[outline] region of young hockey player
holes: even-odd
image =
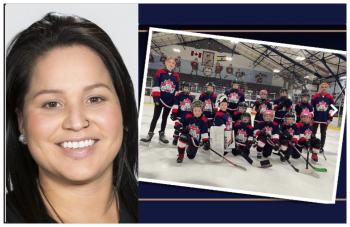
[[[201,101],[204,103],[203,112],[204,116],[206,116],[208,120],[208,128],[210,128],[213,123],[214,116],[215,112],[215,104],[217,96],[217,95],[215,92],[215,84],[211,82],[208,82],[206,85],[206,91],[201,93],[199,99]]]
[[[228,107],[228,103],[227,96],[223,94],[220,94],[217,99],[217,102],[218,110],[215,114],[214,121],[214,126],[219,126],[224,125],[225,127],[224,131],[225,137],[225,143],[224,147],[225,147],[224,155],[225,155],[229,152],[229,148],[228,147],[232,142],[233,140],[232,135],[233,121],[231,116],[227,111]]]
[[[276,148],[276,145],[279,139],[279,128],[277,123],[273,121],[274,117],[274,113],[273,110],[265,110],[263,113],[263,119],[264,121],[255,125],[254,126],[254,135],[258,143],[257,146],[257,158],[261,160],[263,156],[266,160],[271,154],[272,150]]]
[[[288,98],[288,94],[287,89],[282,88],[280,91],[280,97],[273,102],[274,106],[273,105],[275,112],[275,116],[274,121],[278,123],[278,124],[282,124],[284,117],[285,114],[291,110],[292,106],[292,101]]]
[[[267,99],[268,93],[268,91],[264,89],[261,89],[259,93],[260,98],[257,99],[254,104],[253,109],[255,113],[254,124],[263,122],[263,118],[262,116],[263,112],[267,109],[271,110],[272,109],[272,105],[270,101],[270,100]]]
[[[225,93],[228,99],[228,112],[233,116],[234,111],[236,111],[238,107],[238,104],[245,101],[245,97],[243,93],[239,90],[239,84],[236,79],[232,81],[232,88],[227,90]]]
[[[175,121],[174,126],[175,132],[174,130],[173,139],[173,145],[177,145],[178,140],[180,132],[176,129],[180,128],[186,115],[192,111],[192,104],[193,98],[190,93],[190,87],[188,83],[183,83],[182,86],[182,91],[176,94],[175,99],[175,101],[172,110],[171,117],[170,115],[171,120]]]
[[[294,149],[292,145],[296,145],[298,143],[299,135],[300,134],[298,125],[295,122],[295,117],[294,113],[290,112],[287,112],[284,117],[284,121],[281,126],[280,129],[280,137],[279,141],[280,145],[280,150],[281,154],[280,158],[282,162],[289,159],[290,155],[294,159],[300,158],[300,154]]]
[[[313,132],[316,135],[318,129],[318,125],[320,125],[321,141],[321,146],[320,153],[323,153],[324,146],[326,138],[326,133],[328,125],[329,125],[333,118],[332,112],[334,111],[332,107],[333,106],[334,108],[334,100],[332,95],[327,91],[329,87],[329,83],[324,82],[320,84],[320,91],[313,95],[312,98],[311,102],[314,109],[314,113]]]
[[[178,154],[177,163],[182,163],[183,162],[185,150],[189,159],[195,158],[197,151],[201,141],[203,142],[203,150],[209,150],[210,146],[208,135],[207,120],[203,113],[202,109],[204,104],[199,100],[195,100],[192,104],[192,113],[187,114],[184,119],[178,143]]]
[[[176,63],[174,58],[168,57],[165,61],[165,69],[158,69],[153,79],[153,85],[151,95],[153,98],[155,106],[154,107],[154,111],[148,134],[146,138],[142,138],[141,141],[146,142],[150,142],[154,134],[154,129],[162,111],[163,110],[161,126],[161,130],[159,132],[159,141],[166,144],[170,142],[165,138],[165,133],[164,133],[167,122],[167,119],[174,102],[175,93],[179,90],[179,74],[173,71]]]
[[[306,91],[302,91],[300,103],[299,101],[295,106],[295,110],[297,118],[297,122],[300,122],[300,115],[302,111],[306,109],[310,111],[308,112],[313,112],[313,107],[309,101],[310,97],[310,94]]]
[[[232,119],[234,123],[235,123],[240,120],[241,120],[241,117],[243,113],[245,113],[248,107],[248,104],[245,102],[240,102],[238,105],[238,110],[235,111],[234,110]]]
[[[251,116],[249,113],[245,112],[241,114],[241,119],[237,121],[234,125],[235,148],[232,151],[233,155],[237,156],[235,155],[249,156],[251,146],[253,143],[253,128],[251,124]]]
[[[312,153],[311,157],[313,161],[317,162],[318,160],[318,154],[320,150],[321,146],[321,141],[317,138],[315,136],[312,131],[312,125],[311,120],[312,122],[313,113],[309,112],[308,110],[305,110],[300,114],[301,122],[297,123],[300,131],[300,138],[297,146],[301,152],[302,148],[310,149],[311,154]]]

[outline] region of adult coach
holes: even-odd
[[[324,146],[326,138],[326,134],[327,128],[330,123],[332,120],[331,112],[332,108],[331,105],[334,105],[334,100],[333,96],[329,93],[328,92],[329,84],[326,82],[324,82],[320,84],[320,91],[315,93],[312,97],[311,103],[314,109],[314,117],[313,130],[313,134],[317,134],[318,127],[320,124],[321,140],[321,146],[320,153],[324,152],[323,151]]]

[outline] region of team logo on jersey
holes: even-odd
[[[328,107],[328,104],[324,101],[320,101],[322,102],[319,102],[316,106],[317,111],[327,111]]]
[[[165,79],[162,83],[161,81],[160,90],[164,92],[173,93],[175,91],[175,87],[176,87],[172,80],[168,79],[166,81]]]
[[[247,132],[243,129],[238,129],[236,139],[241,142],[245,142],[247,139]]]
[[[190,124],[189,127],[189,134],[193,137],[198,141],[200,140],[200,131],[199,127],[195,124]]]
[[[192,109],[191,104],[191,100],[188,98],[186,98],[182,101],[180,101],[180,107],[181,111],[191,111]]]
[[[304,133],[305,138],[309,140],[310,139],[311,139],[312,134],[312,130],[308,129],[306,129]]]
[[[239,94],[235,92],[232,93],[231,92],[228,98],[228,101],[231,103],[238,103],[240,98]]]
[[[265,130],[266,134],[270,135],[271,137],[272,133],[272,129],[273,131],[272,127],[267,126],[266,128],[265,126]]]
[[[267,105],[263,103],[259,106],[260,111],[261,115],[267,108]]]
[[[205,99],[204,106],[203,110],[208,112],[212,112],[212,101],[209,99],[207,99],[206,101]]]
[[[287,131],[292,137],[294,134],[294,129],[292,128],[288,128]]]

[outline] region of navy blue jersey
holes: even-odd
[[[154,102],[160,102],[165,106],[169,108],[171,108],[174,103],[174,100],[175,94],[179,89],[179,74],[175,72],[171,72],[165,69],[157,69],[156,74],[153,79],[153,85],[151,94],[152,98],[153,96]]]
[[[286,134],[291,136],[293,142],[297,143],[297,142],[299,138],[300,132],[299,128],[297,124],[288,125],[284,122],[283,122],[280,129],[281,134],[287,133]]]
[[[213,92],[214,93],[209,94],[205,92],[204,92],[200,94],[199,99],[199,100],[203,102],[203,114],[210,120],[212,120],[214,117],[215,112],[214,110],[217,94]]]
[[[191,95],[184,92],[180,92],[176,94],[174,104],[172,108],[172,113],[175,113],[178,119],[180,120],[184,118],[189,112],[190,114],[192,110],[192,106],[193,98]]]
[[[232,117],[233,122],[235,123],[241,119],[241,117],[242,113],[238,111],[234,111]]]
[[[194,140],[195,140],[197,144],[202,140],[204,141],[208,141],[208,133],[207,118],[203,115],[202,115],[198,118],[194,117],[193,113],[190,113],[186,115],[183,122],[183,127],[188,129],[189,133]]]
[[[237,89],[235,89],[231,88],[231,89],[225,91],[225,95],[227,96],[228,100],[228,110],[233,111],[237,109],[240,102],[244,102],[245,101],[245,97],[243,93]]]
[[[311,103],[314,109],[314,122],[317,123],[327,123],[328,120],[332,121],[332,116],[330,115],[331,105],[331,104],[334,105],[334,100],[332,95],[328,93],[327,93],[324,95],[323,95],[319,92],[312,96],[312,100]]]
[[[297,118],[300,119],[300,115],[302,111],[307,110],[310,112],[313,112],[313,107],[310,103],[306,102],[307,103],[303,102],[300,102],[295,105],[295,110]]]
[[[300,123],[297,123],[299,130],[300,134],[299,138],[301,141],[304,137],[308,142],[311,138],[313,133],[312,130],[312,126],[311,124],[307,124],[302,122],[298,122]]]
[[[241,121],[239,121],[234,124],[234,129],[235,141],[239,143],[243,143],[244,144],[250,141],[253,141],[253,128],[251,124],[247,123],[248,124],[241,123]]]
[[[256,113],[254,120],[254,121],[261,122],[263,121],[263,112],[268,109],[268,110],[272,110],[272,105],[270,101],[271,100],[263,99],[259,99],[255,101],[254,106],[254,110]]]
[[[274,121],[268,122],[262,121],[264,122],[260,122],[254,125],[254,135],[256,136],[259,131],[264,130],[265,130],[266,134],[270,136],[271,136],[272,139],[279,139],[279,135],[280,131],[277,123],[273,122]]]
[[[215,113],[214,121],[214,125],[217,126],[225,125],[225,130],[228,131],[232,131],[233,123],[231,115],[226,111],[219,110],[219,111]]]
[[[285,114],[291,110],[292,108],[292,102],[289,98],[285,97],[281,97],[275,100],[274,100],[273,104],[276,106],[274,107],[275,113],[275,118],[279,119],[283,119]]]

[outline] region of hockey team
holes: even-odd
[[[278,98],[272,101],[268,99],[268,91],[264,89],[259,90],[259,97],[253,104],[251,113],[255,115],[254,122],[251,121],[251,116],[247,111],[248,105],[245,101],[245,96],[236,80],[232,82],[231,87],[222,94],[216,95],[214,83],[209,82],[205,85],[205,89],[195,101],[190,92],[190,86],[186,83],[180,84],[180,79],[178,74],[174,71],[175,61],[172,57],[165,60],[165,69],[159,69],[154,78],[151,96],[153,97],[155,105],[153,117],[147,137],[140,140],[144,142],[150,142],[154,134],[154,130],[158,119],[163,109],[161,128],[159,132],[159,141],[165,144],[170,143],[165,137],[164,132],[168,116],[171,111],[170,119],[174,122],[174,131],[172,144],[178,148],[177,162],[182,163],[186,155],[188,159],[194,159],[200,146],[205,150],[213,150],[210,143],[210,133],[212,127],[222,127],[224,136],[224,158],[229,152],[235,156],[240,155],[252,165],[252,160],[249,155],[252,146],[256,147],[257,157],[260,162],[261,167],[270,167],[269,157],[274,153],[280,156],[282,162],[289,161],[290,158],[296,159],[300,158],[302,149],[306,149],[314,162],[318,162],[318,154],[323,152],[326,136],[327,127],[332,120],[334,103],[332,95],[326,91],[329,86],[327,82],[320,83],[320,91],[313,95],[310,101],[310,94],[306,91],[302,92],[300,101],[293,106],[292,100],[288,98],[288,93],[287,89],[281,89]],[[320,124],[321,140],[315,137]],[[233,142],[235,146],[230,146]]]

